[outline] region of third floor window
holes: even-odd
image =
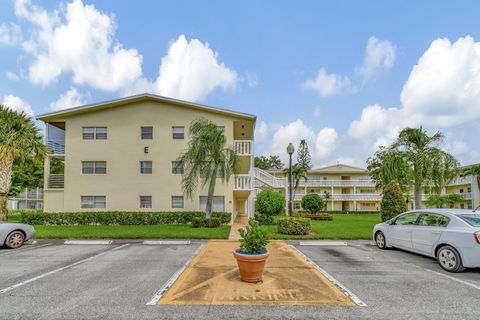
[[[107,138],[107,127],[83,127],[83,139],[86,140],[106,140]]]
[[[82,174],[106,174],[106,161],[82,161]]]
[[[152,162],[150,161],[141,161],[140,164],[140,173],[145,174],[151,174],[152,172]]]
[[[172,127],[172,135],[173,139],[184,139],[184,127]]]
[[[153,139],[153,127],[149,126],[151,127],[141,127],[141,138],[142,140],[146,140]]]

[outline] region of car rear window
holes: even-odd
[[[475,227],[480,227],[480,214],[462,214],[464,215],[459,215],[459,217],[471,225]]]

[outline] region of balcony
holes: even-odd
[[[50,189],[63,189],[64,187],[64,175],[62,174],[49,174],[47,177],[47,188]]]
[[[235,175],[235,179],[234,190],[237,191],[245,190],[248,191],[252,190],[252,180],[250,175],[246,174],[238,174],[240,175]]]
[[[454,193],[461,196],[466,200],[472,200],[472,193],[470,192],[466,192],[462,193]],[[422,194],[422,201],[427,201],[428,199],[431,195],[429,194]],[[449,194],[451,193],[446,193],[448,194],[442,194],[442,196],[444,196]]]
[[[472,176],[468,176],[464,177],[458,177],[451,181],[448,185],[449,186],[454,185],[458,185],[471,184],[472,182]]]
[[[300,186],[313,187],[320,187],[324,186],[331,187],[375,187],[376,185],[373,180],[327,180],[311,178],[307,178],[309,179],[305,182],[304,180],[300,181]]]
[[[381,201],[382,199],[382,195],[377,193],[366,193],[362,194],[332,194],[330,197],[329,201],[333,200],[336,201]],[[306,193],[300,193],[296,192],[294,200],[301,200]],[[319,196],[324,197],[324,193],[320,193]]]
[[[234,140],[234,150],[236,151],[237,155],[244,156],[253,156],[253,141],[251,140]]]
[[[65,141],[57,140],[50,140],[48,141],[47,142],[47,149],[49,153],[57,155],[64,155],[65,153]]]

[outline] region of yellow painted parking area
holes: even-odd
[[[158,302],[158,304],[197,305],[288,305],[311,306],[358,306],[347,295],[310,264],[302,256],[283,241],[272,241],[267,248],[270,253],[261,283],[253,284],[240,281],[240,277],[232,251],[239,247],[239,243],[230,241],[209,241],[188,267]]]

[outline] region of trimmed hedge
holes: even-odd
[[[277,232],[281,234],[294,235],[307,235],[310,231],[310,219],[306,218],[285,217],[285,218],[278,219],[277,224]]]
[[[215,228],[220,226],[221,225],[221,221],[220,218],[210,218],[196,217],[192,219],[192,227],[195,228]]]
[[[316,213],[312,214],[308,213],[300,213],[295,215],[297,217],[301,217],[308,218],[312,220],[321,221],[331,221],[333,220],[333,216],[327,213]]]
[[[22,217],[22,222],[31,225],[104,225],[108,226],[117,225],[147,225],[170,224],[190,224],[194,218],[204,218],[206,213],[197,211],[187,212],[125,212],[121,211],[111,212],[100,212],[96,211],[88,212],[68,212],[54,213],[32,212],[25,211],[21,213]],[[231,213],[221,212],[213,212],[211,217],[219,219],[221,225],[230,223],[231,217]]]
[[[321,211],[330,214],[380,214],[380,211],[340,211],[325,210]],[[297,214],[301,214],[307,211],[303,210],[294,210],[293,212]]]

